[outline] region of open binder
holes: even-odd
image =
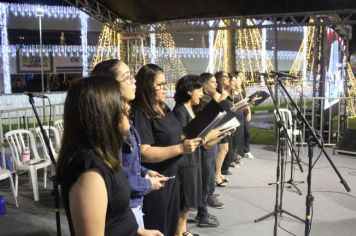
[[[213,129],[217,127],[221,127],[221,131],[220,135],[221,135],[239,126],[239,123],[234,113],[229,110],[224,103],[217,103],[213,98],[204,108],[201,112],[199,112],[195,118],[191,121],[183,128],[183,132],[185,137],[189,139],[199,137],[203,137],[207,134]]]
[[[203,138],[207,134],[214,128],[220,128],[220,136],[227,132],[236,128],[240,125],[239,121],[238,121],[234,112],[245,107],[250,105],[257,106],[267,99],[270,96],[264,91],[258,91],[251,95],[247,98],[236,104],[230,109],[228,104],[225,100],[219,103],[213,99],[206,105],[202,111],[197,114],[195,118],[191,121],[183,128],[183,132],[185,137],[189,139],[199,137]]]
[[[263,91],[258,91],[248,97],[235,104],[234,105],[231,110],[233,111],[237,111],[237,110],[246,108],[248,106],[257,106],[261,104],[263,102],[270,96],[267,92]]]

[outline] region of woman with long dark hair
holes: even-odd
[[[177,178],[178,173],[177,162],[184,154],[193,153],[202,140],[199,138],[189,140],[187,139],[182,140],[182,128],[179,124],[178,120],[165,103],[166,92],[168,85],[162,68],[154,64],[147,64],[140,68],[136,76],[136,97],[133,102],[134,122],[136,128],[141,138],[141,147],[142,161],[144,166],[170,178],[160,190],[150,192],[144,199],[143,207],[145,227],[158,229],[165,235],[175,235],[179,214],[179,188]]]
[[[74,83],[68,92],[64,110],[64,133],[57,166],[57,174],[58,182],[61,186],[63,201],[67,216],[71,235],[154,235],[158,236],[163,235],[157,231],[149,231],[138,227],[134,216],[129,206],[130,192],[129,184],[121,166],[121,162],[118,158],[120,148],[123,142],[124,134],[130,128],[127,114],[128,110],[122,98],[119,84],[116,80],[99,76],[93,76]]]
[[[140,227],[144,228],[143,213],[142,214],[143,200],[144,196],[152,190],[157,190],[163,186],[162,181],[164,181],[165,177],[155,171],[147,169],[141,165],[140,145],[141,141],[139,136],[131,121],[129,130],[125,135],[123,146],[121,150],[121,158],[124,171],[129,181],[131,189],[130,206]],[[110,59],[99,63],[92,69],[92,74],[109,76],[117,80],[120,84],[122,96],[127,104],[135,98],[136,84],[136,80],[131,74],[129,67],[123,62],[116,59]]]

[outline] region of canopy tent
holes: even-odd
[[[206,18],[228,16],[253,15],[282,13],[303,12],[333,10],[356,9],[356,1],[352,0],[312,0],[314,1],[302,0],[296,1],[290,0],[262,1],[230,0],[182,0],[178,1],[174,0],[99,0],[101,2],[118,15],[133,22],[144,24],[170,20],[197,18]]]
[[[356,10],[356,0],[297,0],[290,0],[258,1],[248,0],[159,0],[98,0],[100,1],[86,0],[15,0],[14,2],[35,4],[34,3],[53,5],[71,4],[76,5],[83,4],[95,6],[98,2],[124,20],[128,20],[134,23],[145,24],[153,23],[170,20],[185,19],[236,16],[263,15],[300,12],[323,11],[329,11],[351,9]]]

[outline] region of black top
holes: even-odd
[[[105,236],[129,235],[132,236],[137,234],[138,225],[137,224],[134,216],[129,206],[130,192],[129,184],[127,179],[121,168],[114,174],[104,163],[101,158],[96,155],[93,150],[85,149],[79,151],[73,159],[66,170],[66,173],[61,182],[62,196],[64,205],[66,212],[71,234],[71,235],[75,235],[70,213],[69,202],[69,192],[72,186],[83,173],[88,170],[97,170],[98,172],[103,178],[105,182],[108,195],[108,203],[105,226]]]
[[[135,122],[135,127],[139,134],[141,139],[141,145],[148,145],[160,147],[165,147],[175,145],[181,143],[182,128],[172,111],[169,111],[165,116],[159,117],[150,117],[140,109],[135,110],[134,124]],[[181,155],[158,163],[142,163],[146,168],[161,172],[168,168],[178,160],[182,156]],[[141,161],[144,162],[144,160]]]
[[[184,105],[180,104],[176,104],[174,108],[173,107],[173,112],[177,118],[177,119],[182,127],[184,127],[193,119],[190,115],[187,109]],[[199,164],[200,149],[198,147],[193,153],[189,154],[184,154],[182,158],[179,162],[179,166],[194,166],[198,164]]]

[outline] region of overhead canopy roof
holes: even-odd
[[[228,16],[233,16],[254,15],[284,13],[337,10],[352,9],[356,9],[356,0],[266,0],[262,1],[250,0],[98,0],[122,18],[130,20],[136,23],[144,24],[170,20],[198,18],[206,18]]]
[[[54,5],[68,5],[68,2],[76,5],[76,2],[88,2],[88,5],[93,5],[97,2],[101,3],[121,18],[135,23],[146,24],[155,23],[163,21],[182,19],[205,18],[236,16],[267,15],[301,12],[322,11],[328,11],[352,9],[356,10],[356,0],[265,0],[261,1],[251,0],[99,0],[97,1],[91,0],[14,0],[8,2]]]

